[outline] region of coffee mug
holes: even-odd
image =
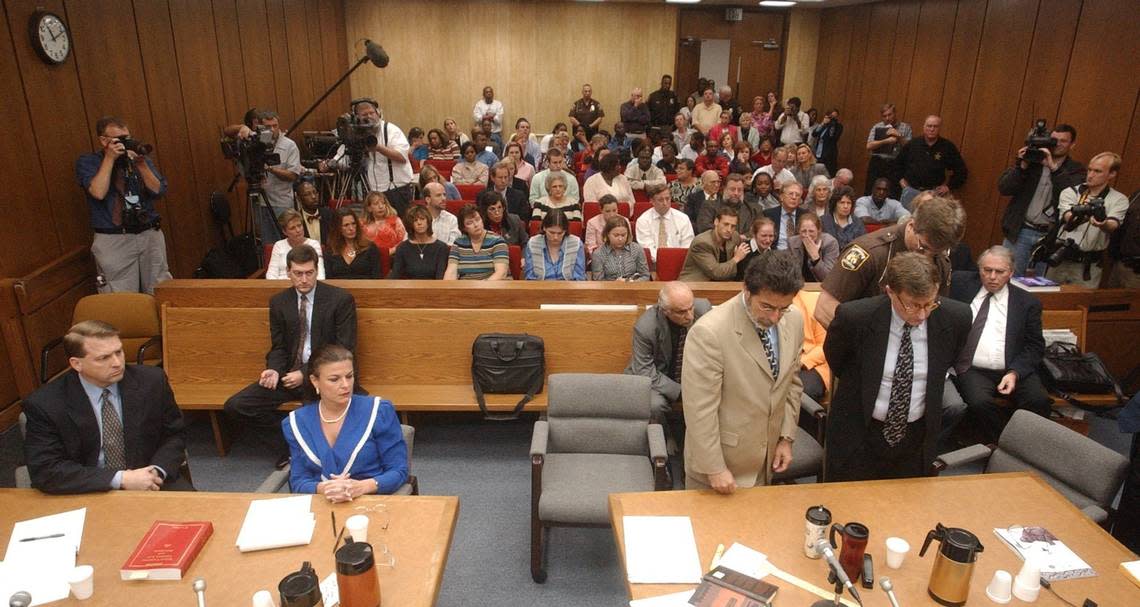
[[[863,558],[869,536],[869,530],[865,525],[855,522],[844,524],[835,523],[831,527],[829,537],[832,548],[840,548],[836,543],[836,531],[838,530],[842,537],[842,546],[839,556],[840,564],[849,578],[854,582],[859,579],[863,564]]]

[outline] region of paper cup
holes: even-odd
[[[1025,602],[1034,602],[1037,598],[1041,588],[1040,581],[1040,566],[1031,559],[1027,559],[1024,563],[1021,569],[1013,581],[1012,586],[1012,595]]]
[[[366,542],[368,537],[369,518],[365,515],[353,515],[346,520],[346,529],[354,542]]]
[[[272,594],[266,590],[259,590],[252,596],[252,607],[276,607]]]
[[[886,562],[888,568],[895,569],[900,569],[903,563],[904,558],[910,549],[909,543],[901,537],[890,537],[885,540],[886,551],[887,549]]]
[[[89,565],[81,565],[74,568],[68,577],[68,582],[70,586],[72,594],[79,600],[85,600],[91,597],[93,593],[93,567]]]
[[[1005,604],[1011,602],[1011,595],[1012,577],[1009,572],[1002,570],[996,570],[986,589],[986,595],[992,601],[999,604]]]

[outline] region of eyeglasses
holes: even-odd
[[[909,304],[905,302],[899,297],[895,295],[904,311],[909,314],[922,310],[927,313],[931,313],[941,305],[941,301],[937,299],[928,304],[921,305],[917,304]]]
[[[792,306],[780,307],[773,307],[766,303],[760,302],[757,307],[759,311],[765,314],[770,314],[775,313],[782,316],[789,312]]]

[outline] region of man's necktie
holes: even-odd
[[[960,376],[970,368],[983,331],[985,326],[993,294],[988,292],[985,297],[974,320],[968,335],[967,341],[960,354],[955,365],[955,373]]]
[[[658,248],[667,247],[668,245],[668,235],[666,221],[666,217],[661,215],[658,216],[659,224],[657,243]]]
[[[790,239],[795,233],[795,228],[793,216],[789,214],[785,214],[785,235],[786,239]]]
[[[758,335],[764,348],[772,373],[774,379],[778,379],[779,375],[779,363],[777,359],[769,336],[768,329],[762,328],[758,330]]]
[[[889,446],[895,446],[901,441],[905,433],[911,397],[913,378],[913,348],[910,335],[912,326],[904,323],[889,399],[889,403],[883,429],[883,435]]]
[[[299,304],[299,322],[298,341],[296,347],[292,370],[296,370],[300,369],[303,363],[303,357],[305,344],[308,338],[309,331],[308,320],[308,305],[307,294],[301,294]]]
[[[681,381],[683,365],[683,352],[687,334],[687,328],[679,328],[679,334],[674,352],[672,370],[671,376],[673,380],[679,382]]]
[[[101,415],[103,435],[102,437],[104,457],[104,467],[113,470],[126,470],[124,437],[122,424],[111,401],[111,390],[104,388],[101,395]]]

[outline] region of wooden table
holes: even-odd
[[[87,506],[84,535],[77,563],[95,566],[94,602],[80,602],[71,597],[57,604],[96,605],[193,605],[192,581],[199,576],[206,580],[208,605],[248,605],[255,590],[268,589],[277,597],[276,585],[283,576],[298,569],[303,561],[309,560],[322,580],[334,570],[330,510],[335,512],[341,527],[356,507],[384,503],[391,519],[387,531],[368,530],[372,544],[385,543],[396,559],[395,568],[379,568],[383,605],[430,606],[436,601],[458,514],[458,498],[441,496],[370,496],[334,506],[317,495],[311,501],[317,524],[310,545],[246,553],[238,552],[235,542],[250,500],[272,497],[264,494],[216,493],[145,493],[121,491],[80,496],[49,496],[33,490],[0,489],[0,541],[6,547],[14,522]],[[214,532],[181,581],[121,581],[119,569],[154,520],[191,521],[212,520]]]
[[[1140,605],[1140,589],[1123,577],[1118,564],[1137,558],[1041,480],[1027,472],[854,483],[813,484],[752,488],[725,497],[711,492],[685,491],[616,494],[610,496],[611,519],[624,566],[625,552],[622,523],[624,515],[687,515],[691,518],[702,567],[707,566],[719,542],[729,546],[736,541],[766,554],[775,566],[817,586],[826,587],[826,564],[803,556],[804,513],[812,505],[823,504],[832,512],[834,523],[862,522],[870,528],[868,551],[874,558],[876,590],[859,589],[867,607],[889,605],[886,594],[877,588],[878,577],[890,577],[900,604],[906,606],[935,604],[925,592],[938,543],[934,541],[923,559],[917,554],[928,531],[938,523],[974,532],[985,546],[976,563],[968,605],[994,605],[985,595],[985,589],[995,570],[1002,569],[1016,575],[1022,561],[991,531],[995,528],[1016,525],[1040,525],[1046,527],[1096,570],[1097,577],[1057,582],[1053,588],[1062,596],[1079,606],[1087,596],[1102,606]],[[899,536],[910,542],[911,550],[899,570],[886,568],[884,540],[889,536]],[[816,597],[779,579],[769,580],[781,588],[776,600],[783,607],[809,605]],[[692,586],[627,584],[631,598],[645,598],[683,590]],[[1042,589],[1037,605],[1063,605],[1053,595]]]

